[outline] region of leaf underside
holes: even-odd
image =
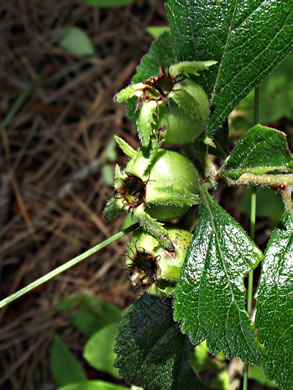
[[[220,174],[236,181],[243,173],[248,173],[261,174],[269,172],[293,172],[293,157],[288,147],[286,134],[278,130],[260,125],[256,125],[243,136],[234,149],[225,164],[221,167]]]
[[[267,247],[262,265],[262,269],[257,294],[257,304],[256,325],[260,342],[264,344],[265,348],[263,355],[263,367],[266,375],[270,380],[275,380],[278,386],[282,390],[288,390],[293,389],[293,384],[292,379],[293,375],[292,366],[293,346],[292,342],[293,338],[293,288],[292,284],[293,278],[293,217],[288,213],[278,227],[273,233]]]
[[[181,322],[181,331],[189,335],[193,343],[197,344],[206,339],[210,352],[214,354],[222,352],[230,359],[239,356],[243,361],[258,364],[261,357],[258,343],[257,343],[255,330],[245,310],[245,290],[243,279],[248,272],[256,267],[262,257],[262,253],[255,245],[238,224],[218,205],[212,200],[207,192],[203,188],[202,193],[202,201],[198,223],[182,269],[180,278],[176,286],[174,308],[174,319]]]
[[[291,29],[293,4],[291,0],[272,0],[268,1],[258,0],[251,1],[241,0],[209,0],[201,1],[179,0],[168,0],[166,4],[171,31],[178,61],[193,61],[216,60],[218,64],[210,68],[209,72],[202,72],[197,81],[209,96],[210,104],[213,110],[209,123],[209,136],[214,134],[237,104],[292,51],[293,34]]]
[[[181,334],[177,324],[173,321],[172,314],[172,301],[168,299],[163,299],[146,294],[133,305],[124,315],[118,334],[115,350],[117,357],[115,365],[119,370],[120,375],[132,384],[138,386],[142,387],[146,390],[163,390],[198,389],[202,390],[207,389],[200,382],[188,361],[192,346],[187,337]]]

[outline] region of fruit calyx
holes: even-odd
[[[136,176],[128,172],[125,172],[126,176],[124,179],[121,179],[123,183],[122,187],[116,189],[115,198],[122,198],[122,203],[123,201],[124,206],[128,207],[130,210],[136,208],[143,203],[146,205],[145,195],[146,191],[146,187],[148,180],[144,181]]]
[[[136,94],[139,98],[136,106],[136,110],[138,110],[143,101],[150,100],[154,100],[157,102],[164,102],[168,101],[168,96],[173,90],[175,85],[186,78],[183,74],[179,74],[174,77],[171,76],[169,72],[169,68],[165,69],[161,63],[159,66],[159,75],[151,77],[146,80],[142,83],[139,83],[136,88],[137,92]]]
[[[174,251],[169,251],[154,237],[146,232],[142,229],[136,230],[130,239],[126,256],[126,265],[129,272],[129,277],[130,281],[133,286],[146,288],[149,293],[157,295],[172,295],[173,290],[180,275],[180,271],[183,264],[192,235],[188,231],[176,228],[172,226],[167,226],[166,228],[174,247]]]

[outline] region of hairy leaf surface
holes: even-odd
[[[292,23],[293,5],[292,0],[255,0],[251,1],[243,0],[168,0],[166,6],[176,53],[178,61],[197,61],[214,60],[219,63],[200,76],[199,82],[209,96],[211,106],[213,110],[209,124],[209,135],[213,135],[234,107],[267,75],[281,62],[292,49],[293,36],[291,27]]]
[[[192,346],[188,340],[188,338],[180,333],[178,326],[173,320],[172,315],[172,302],[168,299],[163,299],[145,294],[142,298],[133,305],[125,314],[118,334],[117,343],[115,350],[118,356],[116,360],[116,366],[119,370],[121,376],[127,380],[132,384],[143,387],[146,390],[159,390],[206,389],[200,382],[188,361]]]
[[[283,390],[288,390],[293,389],[292,375],[293,339],[293,287],[292,283],[293,279],[293,217],[288,213],[279,226],[273,233],[266,250],[264,260],[262,264],[262,270],[257,293],[257,303],[256,326],[259,330],[258,334],[260,341],[264,344],[265,348],[263,355],[263,365],[266,376],[271,380],[275,380],[279,388]]]
[[[245,290],[243,279],[250,270],[254,269],[262,258],[262,253],[255,245],[239,225],[218,205],[213,201],[205,189],[202,189],[202,201],[198,223],[191,243],[187,255],[175,293],[174,312],[174,319],[181,322],[181,330],[189,335],[193,343],[197,344],[206,339],[210,351],[215,354],[221,351],[230,359],[238,356],[244,361],[256,364],[260,362],[260,352],[256,337],[255,330],[245,310]]]
[[[221,169],[220,174],[236,181],[243,173],[248,173],[261,174],[269,172],[293,172],[293,157],[288,147],[286,134],[278,130],[260,125],[255,125],[242,137]]]

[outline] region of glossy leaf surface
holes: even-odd
[[[208,95],[213,111],[209,124],[209,135],[213,134],[223,122],[236,105],[267,75],[279,64],[292,49],[293,37],[291,27],[293,14],[292,9],[293,5],[291,0],[272,0],[268,1],[258,0],[249,1],[245,0],[207,0],[203,1],[179,0],[168,0],[166,6],[178,61],[192,60],[196,61],[215,60],[219,63],[210,69],[207,73],[203,72],[199,82]]]
[[[163,299],[145,294],[142,298],[133,305],[125,314],[118,334],[117,343],[115,350],[118,356],[115,364],[119,370],[121,376],[134,385],[143,387],[146,390],[154,390],[205,389],[198,379],[191,367],[188,360],[192,347],[187,337],[182,335],[179,330],[178,325],[173,321],[172,314],[172,304],[171,300]]]
[[[252,128],[242,137],[221,169],[220,174],[236,181],[243,173],[248,173],[261,174],[269,172],[293,172],[293,157],[288,147],[286,134],[278,130],[260,125],[257,125]]]
[[[179,281],[176,286],[174,308],[174,319],[181,322],[181,331],[189,335],[193,343],[197,344],[206,339],[210,352],[216,354],[222,351],[230,359],[238,356],[244,361],[255,363],[260,362],[260,352],[256,337],[255,330],[245,310],[245,289],[243,279],[251,269],[254,269],[262,258],[262,254],[240,226],[218,205],[213,201],[205,189],[202,189],[202,201],[198,223],[184,263]]]
[[[293,278],[293,217],[288,213],[273,234],[267,246],[257,293],[257,306],[256,325],[260,342],[264,344],[265,348],[263,355],[263,365],[266,376],[270,379],[276,381],[278,387],[283,390],[287,390],[292,389],[292,366],[293,346],[292,342],[293,338],[293,288],[292,284]]]
[[[63,342],[59,336],[55,335],[53,343],[51,348],[50,359],[50,366],[51,370],[55,383],[60,386],[66,385],[78,381],[86,380],[87,378],[85,373],[81,365],[77,359]]]

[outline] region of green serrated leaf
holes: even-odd
[[[126,387],[107,382],[103,381],[90,380],[88,381],[83,381],[75,383],[70,384],[59,388],[56,390],[125,390],[130,388]]]
[[[155,40],[152,44],[148,53],[142,57],[141,61],[137,68],[136,74],[133,77],[131,82],[136,83],[142,82],[153,76],[159,75],[159,64],[163,65],[164,69],[178,62],[177,58],[175,53],[171,35],[169,31],[166,31]]]
[[[132,384],[143,387],[146,390],[160,390],[197,389],[204,390],[205,386],[201,383],[192,369],[188,361],[192,346],[186,337],[181,334],[176,323],[172,320],[172,301],[168,299],[163,299],[145,294],[142,298],[135,303],[124,315],[117,339],[117,344],[115,348],[117,355],[117,359],[115,365],[119,369],[120,375]]]
[[[59,42],[60,46],[70,54],[77,56],[91,56],[95,55],[95,49],[92,42],[87,33],[78,27],[74,26],[70,26],[62,31],[59,37]]]
[[[124,173],[122,173],[120,166],[117,164],[116,163],[114,177],[115,188],[119,188],[121,186],[121,182],[125,177]]]
[[[86,344],[83,354],[84,357],[91,366],[98,370],[107,372],[115,377],[119,377],[118,370],[113,366],[116,355],[114,352],[115,338],[116,338],[119,322],[114,322],[93,334]]]
[[[175,53],[171,36],[170,32],[166,31],[155,40],[151,46],[150,50],[146,55],[142,57],[140,65],[137,67],[137,71],[132,79],[132,83],[137,83],[142,82],[153,76],[159,75],[159,64],[161,64],[166,68],[174,63],[178,62]],[[134,97],[128,101],[128,113],[131,120],[135,123],[138,117],[138,113],[136,109],[136,99]]]
[[[279,389],[284,390],[288,390],[293,389],[292,380],[292,365],[293,347],[292,343],[293,335],[293,290],[292,286],[293,274],[293,218],[288,212],[279,226],[273,233],[266,250],[257,292],[257,303],[256,326],[258,329],[258,337],[265,347],[263,354],[263,367],[266,375],[270,380],[275,380]]]
[[[288,147],[286,134],[278,130],[260,125],[256,125],[247,132],[236,145],[230,156],[220,170],[220,174],[233,180],[237,180],[243,173],[263,174],[269,172],[293,172],[293,157]]]
[[[108,8],[119,7],[123,6],[128,5],[134,2],[134,0],[79,0],[81,3],[86,4],[89,6],[103,8]]]
[[[135,85],[131,85],[125,88],[120,91],[115,95],[114,100],[119,103],[126,102],[131,98],[131,97],[136,96],[136,92],[137,92],[134,86]]]
[[[172,251],[174,250],[174,247],[172,241],[169,237],[167,230],[164,228],[163,224],[159,222],[148,214],[146,213],[143,205],[141,205],[135,209],[134,212],[135,217],[138,219],[139,223],[144,230],[154,236],[167,250]]]
[[[206,338],[210,352],[216,354],[221,351],[230,359],[239,356],[243,361],[258,364],[261,356],[255,330],[245,309],[245,289],[243,279],[248,272],[256,267],[262,258],[262,254],[237,222],[212,200],[207,192],[203,187],[202,192],[202,201],[198,223],[175,291],[174,314],[175,321],[181,321],[181,330],[189,335],[193,343],[197,344]]]
[[[135,156],[137,152],[124,140],[121,138],[115,135],[115,139],[121,149],[124,153],[126,155],[131,158]]]
[[[81,365],[77,359],[67,347],[58,335],[55,335],[50,354],[50,366],[53,378],[57,386],[63,386],[75,382],[85,380],[87,379],[86,375]]]
[[[171,66],[170,66],[169,70],[169,74],[173,77],[175,77],[181,74],[187,74],[191,75],[198,76],[200,75],[200,71],[207,70],[212,66],[216,64],[218,62],[214,61],[183,61],[179,63]]]
[[[141,107],[138,119],[137,124],[139,135],[140,140],[143,147],[148,147],[153,130],[155,126],[157,113],[157,107],[158,103],[155,101],[146,101]]]
[[[203,72],[198,79],[200,84],[209,96],[210,104],[214,109],[209,122],[209,136],[213,135],[236,105],[267,75],[286,57],[292,49],[293,36],[291,27],[293,14],[291,0],[272,0],[268,1],[258,0],[251,1],[225,0],[216,1],[212,0],[199,1],[181,0],[168,0],[166,4],[171,31],[178,61],[199,61],[205,59],[212,59],[219,62],[207,72]]]
[[[107,220],[110,221],[116,217],[120,214],[122,210],[120,206],[117,204],[117,200],[115,198],[111,198],[107,203],[104,210],[104,215]]]
[[[181,207],[190,206],[190,207],[199,203],[199,196],[188,191],[183,189],[179,189],[169,186],[167,187],[154,187],[153,190],[155,193],[155,201],[151,202],[155,205],[170,206],[177,206]]]

